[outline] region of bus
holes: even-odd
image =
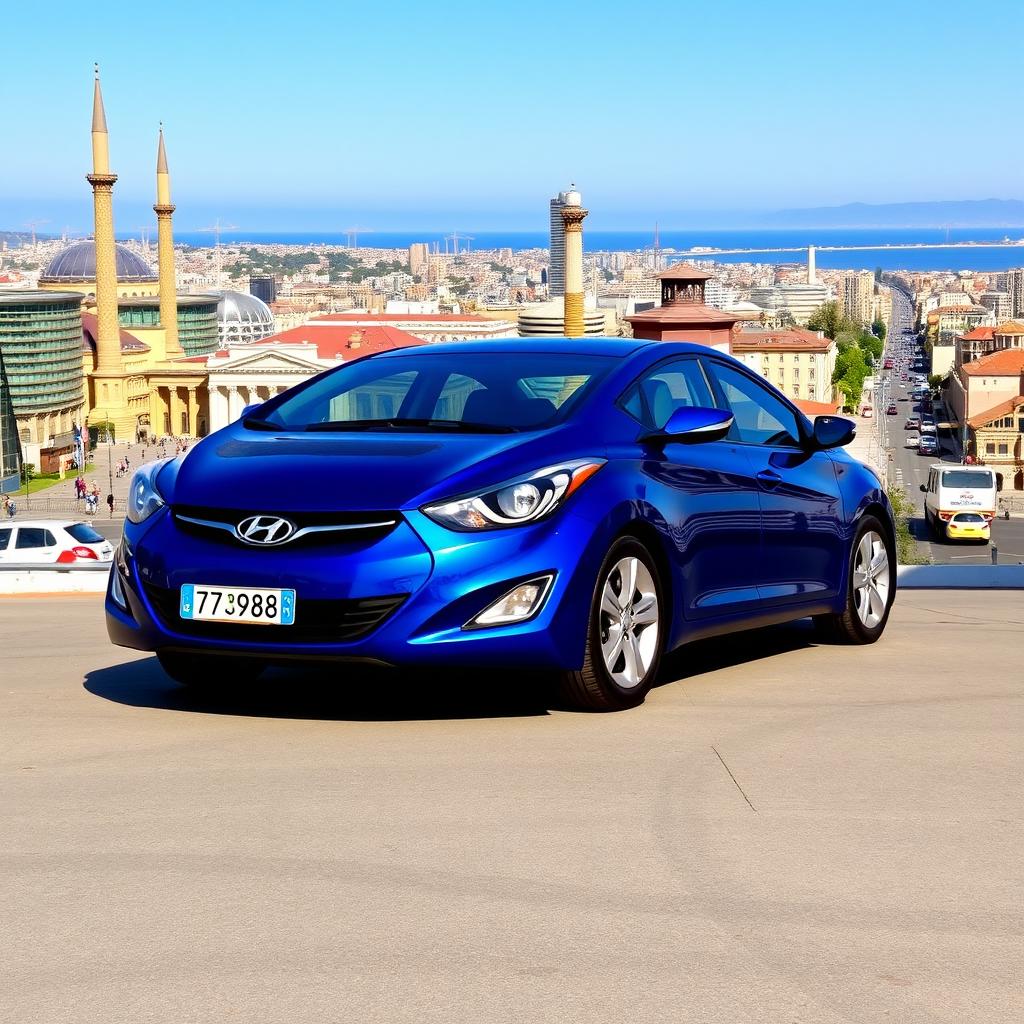
[[[935,535],[945,534],[945,525],[956,512],[967,511],[980,513],[990,524],[995,516],[997,504],[997,486],[994,472],[986,467],[956,465],[945,462],[931,465],[927,484],[921,484],[921,491],[925,493],[924,511],[926,522]]]

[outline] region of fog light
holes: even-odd
[[[468,623],[464,628],[481,628],[520,622],[528,620],[539,610],[554,578],[552,575],[546,575],[519,584],[488,607]]]

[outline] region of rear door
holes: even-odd
[[[728,438],[751,459],[760,502],[762,529],[762,550],[758,586],[764,603],[774,605],[809,603],[834,597],[842,584],[846,546],[843,534],[843,510],[835,467],[827,452],[810,450],[803,442],[797,413],[760,379],[733,364],[711,358],[706,360],[722,406],[731,410],[735,419]]]
[[[56,561],[60,551],[52,531],[41,527],[19,526],[16,530],[13,544],[14,552],[12,561],[30,563],[51,563]]]

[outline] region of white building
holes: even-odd
[[[311,329],[305,325],[253,344],[235,344],[212,355],[207,359],[210,418],[210,430],[215,431],[239,418],[245,406],[263,402],[316,374],[350,360],[376,352],[421,345],[421,340],[397,329],[377,326],[365,329],[345,327]]]

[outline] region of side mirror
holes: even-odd
[[[261,403],[255,403],[244,406],[241,414],[240,419],[244,419],[252,414],[261,407]]]
[[[923,484],[921,484],[919,488],[921,492],[927,493],[928,489],[927,485]]]
[[[831,416],[819,416],[813,422],[813,437],[815,449],[822,450],[845,446],[855,438],[857,426],[855,422],[841,417]]]
[[[731,412],[705,407],[682,407],[674,411],[663,428],[648,435],[643,439],[649,443],[665,444],[670,443],[697,444],[720,440],[727,435],[732,426],[734,418]]]

